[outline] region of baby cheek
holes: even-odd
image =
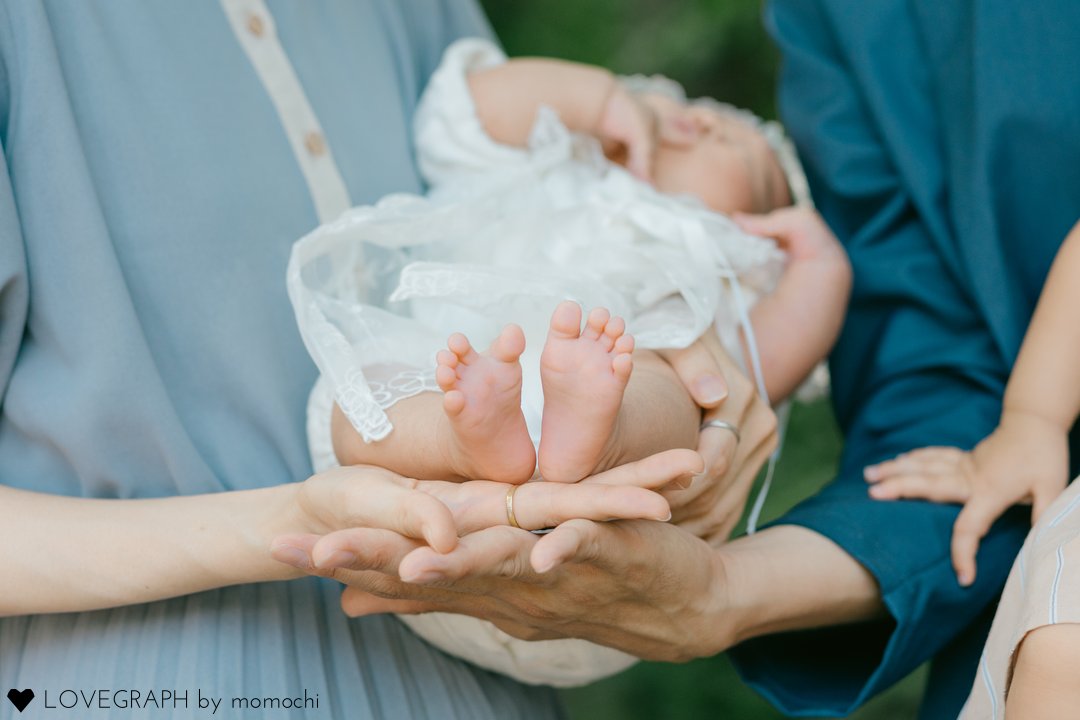
[[[754,209],[753,195],[743,168],[726,153],[673,153],[665,157],[663,153],[658,156],[654,174],[654,185],[662,192],[672,194],[687,194],[696,196],[712,209],[727,214],[738,211],[750,212]]]
[[[737,212],[754,212],[758,209],[750,179],[740,164],[728,161],[716,163],[710,170],[703,182],[702,200],[712,209],[723,214],[731,214]]]

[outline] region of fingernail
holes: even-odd
[[[543,574],[550,571],[554,567],[556,563],[555,558],[550,560],[544,561],[534,566],[534,570],[539,574]]]
[[[437,571],[430,570],[421,572],[413,576],[402,576],[401,579],[406,582],[414,584],[430,584],[442,579],[443,576]]]
[[[873,497],[878,499],[882,499],[887,497],[887,490],[882,486],[877,485],[869,487],[869,494]]]
[[[970,574],[966,573],[961,573],[958,578],[959,584],[963,587],[967,587],[971,585],[973,581],[973,579]]]
[[[337,550],[317,565],[321,568],[335,568],[344,567],[352,564],[356,561],[357,557],[354,553],[343,550]]]
[[[666,515],[662,517],[658,517],[655,519],[661,522],[666,522],[670,521],[672,517],[672,513],[669,511]]]
[[[877,479],[879,471],[876,466],[869,466],[864,469],[864,479],[871,481]]]
[[[271,549],[272,556],[275,560],[302,570],[310,569],[311,566],[310,559],[307,553],[298,548],[290,546],[276,546]]]
[[[719,377],[712,375],[706,375],[695,381],[696,395],[699,401],[710,404],[719,402],[726,398],[728,394],[726,383]]]

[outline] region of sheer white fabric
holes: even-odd
[[[506,147],[488,138],[477,118],[466,80],[469,71],[505,61],[502,53],[487,41],[463,40],[451,47],[429,85],[417,111],[415,128],[419,166],[432,188],[428,196],[396,195],[350,211],[298,241],[293,251],[287,279],[303,338],[346,416],[367,442],[383,439],[392,429],[384,409],[407,397],[433,389],[434,357],[452,331],[463,331],[477,347],[485,347],[506,323],[517,322],[526,332],[524,410],[536,442],[542,404],[537,365],[551,311],[560,300],[573,299],[587,308],[602,306],[625,318],[639,348],[674,348],[688,346],[714,322],[728,346],[738,356],[737,328],[739,313],[727,282],[738,281],[748,305],[773,287],[784,257],[771,241],[747,235],[725,217],[711,211],[693,198],[665,196],[605,160],[594,140],[570,134],[553,111],[541,110],[527,148]]]
[[[288,286],[304,341],[323,375],[309,402],[309,438],[316,470],[334,465],[329,423],[333,399],[367,442],[379,441],[393,431],[385,408],[420,392],[433,391],[434,357],[452,331],[463,331],[477,347],[485,347],[506,323],[518,323],[525,330],[523,408],[534,442],[538,442],[542,404],[538,363],[552,309],[567,298],[588,308],[602,306],[625,318],[639,348],[687,347],[713,324],[733,356],[741,357],[737,329],[752,302],[773,288],[784,258],[772,241],[750,236],[693,198],[665,196],[606,161],[595,141],[571,134],[550,109],[539,112],[527,149],[508,147],[490,140],[477,117],[467,85],[468,72],[506,61],[500,50],[486,41],[466,40],[451,46],[429,84],[415,116],[418,163],[432,190],[427,197],[395,194],[372,206],[355,208],[297,242],[288,269]],[[463,616],[432,614],[399,618],[418,634],[445,651],[528,683],[562,686],[584,684],[625,669],[637,660],[627,654],[574,639],[529,644],[510,637],[489,623]]]

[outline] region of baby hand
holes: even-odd
[[[605,154],[611,160],[623,166],[639,179],[651,182],[654,157],[657,145],[661,142],[680,147],[689,146],[696,140],[698,133],[697,124],[691,121],[680,112],[681,104],[669,99],[648,95],[638,96],[631,93],[615,80],[601,113],[595,134],[602,142]]]
[[[733,217],[734,222],[746,232],[756,235],[774,238],[782,249],[786,251],[791,262],[822,261],[841,266],[848,270],[849,265],[845,251],[828,226],[816,211],[806,207],[784,207],[762,215],[736,213]]]
[[[902,454],[894,459],[865,469],[865,479],[872,484],[869,495],[880,500],[915,498],[965,504],[954,525],[951,550],[953,564],[960,584],[965,587],[974,582],[976,570],[975,559],[979,544],[995,520],[1015,503],[1033,504],[1032,522],[1036,522],[1046,508],[1066,487],[1069,469],[1068,433],[1058,425],[1034,414],[1005,410],[998,428],[970,453],[947,447],[930,447]]]

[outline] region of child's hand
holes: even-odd
[[[960,585],[968,586],[975,580],[976,566],[975,557],[980,542],[996,519],[1015,503],[1033,503],[1032,522],[1036,522],[1046,508],[1066,486],[1069,469],[1068,433],[1057,424],[1033,414],[1005,410],[1000,426],[969,454],[954,448],[930,447],[903,454],[893,460],[865,468],[865,476],[873,498],[883,500],[917,498],[940,502],[958,502],[965,504],[953,527],[952,560]]]
[[[605,154],[611,160],[623,166],[639,179],[651,182],[654,157],[657,145],[661,142],[680,147],[691,146],[698,136],[698,126],[680,111],[683,106],[672,100],[655,96],[638,96],[631,93],[615,80],[601,113],[595,134],[602,142]]]

